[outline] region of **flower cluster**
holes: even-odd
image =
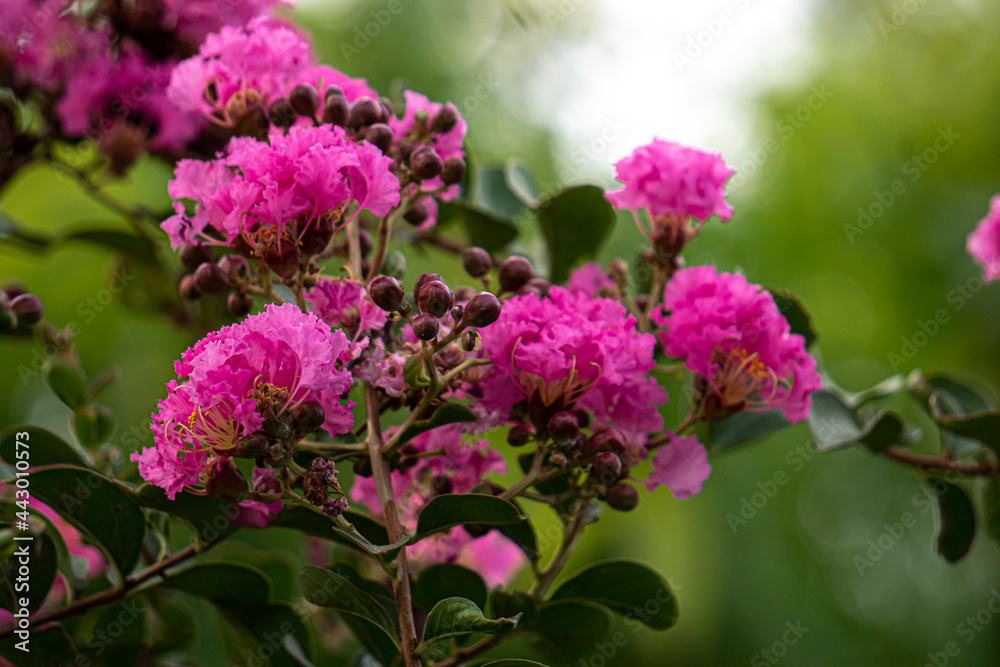
[[[993,281],[1000,281],[1000,194],[991,198],[989,214],[979,222],[975,230],[969,235],[966,246],[967,251],[984,270],[983,280],[988,282]]]
[[[331,435],[346,432],[353,425],[352,402],[341,401],[350,384],[350,374],[340,368],[348,360],[348,341],[341,331],[332,331],[325,323],[291,305],[268,306],[265,311],[211,334],[186,351],[175,365],[178,378],[167,383],[168,394],[153,417],[154,446],[132,455],[143,478],[160,487],[172,498],[185,487],[205,484],[207,490],[223,500],[235,500],[247,492],[247,483],[231,464],[233,457],[282,459],[295,435],[309,434],[321,426]],[[255,489],[269,482],[263,472],[254,477]]]
[[[811,403],[810,394],[821,387],[821,379],[816,370],[816,360],[806,351],[803,337],[793,333],[770,293],[739,274],[719,272],[712,266],[699,266],[678,271],[666,287],[663,298],[663,311],[652,314],[660,329],[658,333],[666,355],[684,359],[685,366],[700,377],[698,388],[702,396],[702,410],[706,419],[719,419],[741,410],[765,410],[778,407],[792,423],[807,417]]]

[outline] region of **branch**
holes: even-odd
[[[998,474],[997,466],[993,461],[973,462],[965,463],[933,456],[918,454],[897,445],[890,445],[881,453],[888,458],[922,470],[946,470],[969,476],[992,476]]]
[[[579,542],[586,523],[585,516],[590,502],[581,499],[577,504],[571,521],[564,531],[563,539],[559,549],[548,567],[539,574],[531,590],[530,594],[535,600],[540,602],[549,586],[565,566]]]

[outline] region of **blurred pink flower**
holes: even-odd
[[[1000,281],[1000,194],[991,198],[989,214],[979,222],[976,228],[967,239],[966,250],[984,270],[983,280],[988,282],[995,281]]]
[[[660,485],[666,485],[677,499],[683,500],[701,491],[704,481],[709,477],[711,470],[705,447],[699,442],[696,436],[681,437],[674,435],[669,443],[658,448],[652,458],[652,471],[644,483],[650,492]]]

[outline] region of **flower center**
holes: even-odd
[[[782,383],[777,377],[773,370],[761,361],[757,353],[749,353],[745,348],[735,348],[727,352],[716,348],[711,358],[717,369],[714,377],[706,391],[706,412],[710,414],[720,412],[719,418],[743,409],[763,409],[769,407]]]
[[[256,402],[256,409],[258,413],[263,414],[270,412],[270,414],[278,415],[287,405],[289,397],[289,390],[263,381],[258,381],[252,391],[250,392],[249,397]]]
[[[217,405],[207,410],[197,406],[189,416],[186,424],[179,424],[177,430],[181,436],[196,441],[204,450],[211,450],[221,454],[232,449],[236,441],[239,427],[236,421]]]

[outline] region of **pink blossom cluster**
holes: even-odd
[[[653,217],[670,215],[682,219],[706,220],[715,215],[726,221],[732,216],[733,208],[726,202],[725,184],[733,171],[719,155],[656,138],[648,144],[638,147],[628,156],[616,163],[616,178],[623,184],[620,189],[606,193],[607,199],[618,209],[646,210]]]
[[[644,445],[648,433],[662,429],[663,421],[657,407],[667,402],[667,393],[649,374],[653,366],[654,336],[637,332],[635,320],[618,301],[594,297],[552,286],[547,299],[531,294],[506,299],[498,321],[481,330],[483,353],[493,362],[493,372],[479,384],[480,403],[489,412],[509,415],[517,402],[526,401],[529,413],[544,418],[559,410],[582,408],[593,412],[596,424],[619,429],[635,444]]]
[[[168,189],[174,200],[187,199],[195,202],[194,213],[189,215],[181,201],[174,202],[176,214],[162,223],[175,249],[185,244],[225,244],[246,250],[258,256],[295,254],[309,232],[328,240],[349,202],[376,215],[386,215],[399,201],[399,181],[389,168],[393,161],[367,142],[355,143],[339,126],[322,125],[315,127],[293,127],[286,133],[274,129],[268,142],[246,137],[234,137],[220,157],[212,161],[181,160]]]
[[[167,383],[168,394],[152,417],[154,445],[132,455],[144,479],[164,489],[171,500],[185,487],[198,485],[228,460],[228,454],[239,438],[256,432],[263,426],[266,414],[281,414],[308,400],[320,403],[326,416],[322,427],[331,435],[347,432],[353,424],[352,402],[342,400],[350,384],[350,374],[340,368],[348,359],[348,342],[342,331],[333,331],[316,317],[288,304],[279,306],[269,304],[263,312],[212,333],[187,350],[175,364],[178,379]],[[272,509],[280,509],[280,500]]]
[[[793,333],[770,293],[739,274],[719,272],[712,266],[698,266],[678,271],[665,288],[662,312],[656,311],[652,317],[660,328],[658,333],[666,355],[684,359],[686,367],[707,381],[706,396],[712,401],[710,407],[726,413],[740,409],[763,410],[778,407],[792,423],[807,418],[811,403],[810,394],[821,388],[821,379],[816,370],[816,360],[806,351],[804,337]]]
[[[967,239],[966,250],[983,269],[983,280],[988,282],[995,281],[1000,281],[1000,194],[991,198],[989,214],[979,222],[976,228]]]
[[[464,440],[461,430],[455,426],[443,426],[421,434],[407,443],[407,447],[417,454],[441,450],[440,455],[424,456],[404,472],[395,469],[390,476],[396,501],[401,510],[403,525],[410,529],[415,528],[418,512],[439,493],[467,494],[490,474],[502,474],[507,470],[502,454],[490,448],[488,440]],[[490,587],[506,585],[526,562],[523,552],[510,540],[495,530],[474,538],[459,525],[446,532],[424,539],[407,549],[407,554],[417,569],[433,563],[454,562],[478,572]],[[371,512],[381,513],[381,508],[373,478],[357,477],[349,495],[353,501],[363,503]]]

